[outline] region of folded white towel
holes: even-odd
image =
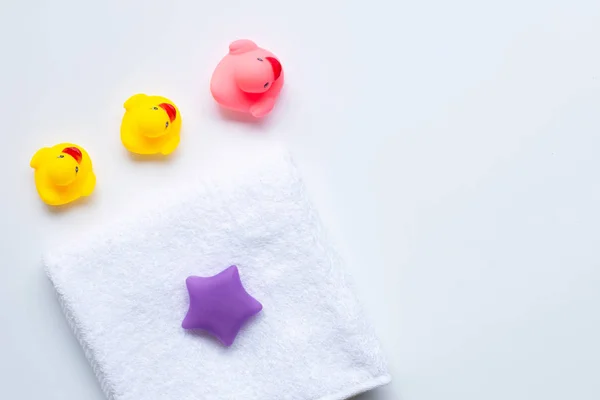
[[[342,264],[327,240],[295,169],[284,151],[271,149],[241,161],[231,160],[223,163],[243,171],[193,185],[192,189],[180,191],[151,209],[108,226],[69,248],[47,255],[45,261],[47,273],[54,284],[67,317],[109,399],[120,400],[196,400],[201,399],[252,400],[328,400],[343,399],[391,381],[376,339],[361,313],[360,307],[347,282]],[[263,310],[242,329],[231,347],[225,347],[210,336],[183,330],[181,324],[190,305],[185,280],[189,275],[210,276],[237,264],[245,289],[263,304]]]

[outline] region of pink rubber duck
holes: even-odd
[[[211,92],[215,100],[223,107],[236,111],[250,114],[257,118],[266,116],[273,108],[284,83],[284,76],[281,64],[277,58],[270,52],[257,46],[253,41],[243,39],[232,42],[229,46],[229,54],[225,56],[216,68],[211,79]]]

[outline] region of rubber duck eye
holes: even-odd
[[[79,169],[77,165],[75,168],[75,172],[78,173]]]
[[[169,126],[169,122],[167,121],[165,125],[165,129],[166,128]]]
[[[63,156],[62,154],[57,157],[59,158],[64,158],[64,154]]]
[[[268,82],[264,84],[264,88],[267,88],[269,84],[269,82]]]
[[[257,60],[262,62],[264,60],[261,58],[257,58]]]
[[[158,110],[158,107],[154,106],[153,109],[154,110]]]

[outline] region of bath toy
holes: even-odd
[[[270,52],[257,46],[253,41],[243,39],[235,41],[229,45],[229,54],[225,56],[216,68],[211,79],[210,87],[213,97],[221,106],[238,112],[249,113],[257,118],[265,116],[272,110],[284,84],[284,75],[280,61]]]
[[[37,190],[40,197],[46,204],[55,206],[69,203],[83,196],[89,196],[95,188],[96,178],[92,168],[92,163],[88,154],[82,147],[69,143],[63,143],[50,147],[46,147],[39,150],[35,153],[30,162],[30,166],[35,170],[34,177]]]
[[[176,149],[180,141],[181,117],[179,110],[172,101],[160,96],[150,96],[143,94],[137,94],[130,97],[124,104],[125,112],[121,126],[121,140],[126,149],[133,153],[148,155],[153,154],[159,154],[168,155]]]
[[[213,335],[226,346],[230,346],[234,341],[240,329],[248,319],[262,310],[262,305],[254,298],[246,292],[241,282],[238,268],[234,265],[211,277],[203,277],[191,276],[186,279],[186,284],[189,294],[190,306],[181,326],[185,329],[201,329]]]

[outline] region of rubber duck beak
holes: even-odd
[[[162,108],[167,114],[171,123],[176,119],[177,113],[176,109],[175,108],[172,104],[166,103],[162,103],[158,105],[158,106]]]
[[[274,81],[278,79],[281,75],[282,71],[282,67],[280,62],[276,59],[273,57],[266,57],[266,60],[270,63],[273,70],[274,77]]]

